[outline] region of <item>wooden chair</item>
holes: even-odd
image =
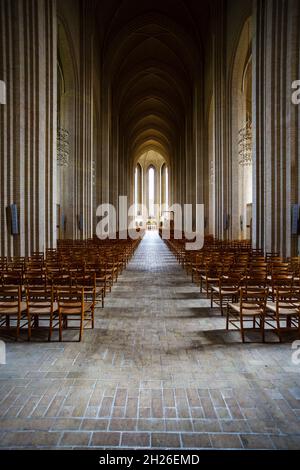
[[[94,327],[94,317],[95,301],[86,301],[85,298],[84,288],[79,289],[71,288],[72,289],[63,290],[59,289],[56,293],[58,302],[59,328],[59,341],[62,341],[62,336],[63,326],[68,327],[68,320],[73,321],[79,321],[79,341],[81,341],[85,322],[90,322],[93,329]]]
[[[231,301],[232,303],[236,302],[239,295],[239,288],[241,280],[241,276],[238,272],[236,276],[233,272],[230,276],[220,276],[219,281],[219,286],[211,286],[211,308],[214,302],[219,304],[221,311],[222,317],[224,314],[224,301]]]
[[[265,267],[255,268],[252,267],[248,272],[244,279],[243,284],[245,288],[266,288],[267,286],[267,271]]]
[[[37,263],[37,261],[42,262],[44,262],[44,253],[42,252],[32,252],[31,257],[30,255],[30,260],[34,261],[34,259]]]
[[[85,272],[85,274],[80,274],[73,277],[72,282],[72,286],[78,289],[84,288],[85,300],[94,302],[97,300],[101,300],[102,309],[104,306],[104,286],[96,286],[96,276],[95,272]]]
[[[67,289],[72,287],[72,281],[73,279],[70,273],[69,273],[63,269],[61,269],[58,271],[47,272],[47,285],[52,285],[55,291],[60,288],[64,289]]]
[[[46,251],[46,259],[48,260],[57,258],[57,249],[55,248],[47,248]]]
[[[22,286],[23,282],[23,275],[22,271],[16,270],[12,270],[8,269],[4,271],[2,271],[1,280],[3,286]]]
[[[283,273],[277,272],[272,274],[270,282],[271,290],[271,296],[273,301],[275,300],[276,292],[281,289],[281,290],[285,291],[286,289],[290,291],[292,290],[293,282],[294,282],[293,277],[291,274],[285,272]]]
[[[0,328],[3,328],[7,330],[10,330],[15,327],[11,327],[11,321],[16,321],[16,328],[15,339],[18,340],[21,324],[22,317],[26,310],[26,303],[21,301],[21,286],[5,286],[0,288]]]
[[[197,253],[193,259],[192,265],[191,270],[192,268],[191,276],[192,274],[192,282],[193,282],[199,285],[200,281],[200,276],[203,274],[205,274],[205,269],[203,263],[203,254],[201,253]]]
[[[107,267],[106,263],[101,261],[100,261],[95,268],[96,280],[96,285],[99,287],[103,287],[104,289],[104,296],[106,295],[107,291],[111,292],[112,287],[113,283],[113,276],[111,272]]]
[[[206,293],[208,299],[211,294],[211,286],[214,285],[218,284],[220,275],[221,273],[222,266],[218,264],[212,263],[210,263],[205,266],[205,274],[201,275],[200,280],[200,293],[202,293],[203,289],[203,283],[205,286]]]
[[[28,318],[28,341],[30,341],[32,332],[32,328],[36,329],[41,328],[40,325],[39,320],[45,321],[49,322],[47,327],[49,331],[48,336],[48,341],[52,340],[51,339],[53,327],[53,322],[58,313],[58,304],[54,302],[53,287],[34,286],[36,287],[27,287],[26,290],[27,314]]]
[[[283,259],[281,258],[279,253],[277,252],[266,252],[266,254],[265,258],[267,262],[268,263],[281,260]]]
[[[28,287],[31,286],[42,286],[46,287],[47,282],[46,273],[42,270],[29,270],[24,273],[24,285]]]
[[[289,259],[290,271],[293,274],[294,278],[299,278],[300,274],[300,257],[293,257]]]
[[[7,269],[7,257],[0,257],[0,272],[2,272],[2,271]]]
[[[281,286],[276,288],[275,293],[275,302],[267,302],[267,311],[273,316],[275,323],[275,329],[281,343],[282,340],[282,333],[288,331],[298,331],[300,337],[300,297],[299,292],[295,292],[292,288],[288,287],[286,288]],[[281,326],[283,321],[285,323],[285,327]]]
[[[245,289],[241,288],[240,291],[240,298],[239,303],[227,303],[227,311],[226,328],[228,331],[230,325],[240,330],[243,344],[245,341],[245,331],[254,330],[258,327],[261,333],[262,341],[265,342],[265,322],[266,306],[268,291],[268,289],[250,288]],[[252,326],[251,328],[244,328],[244,322],[251,322]]]
[[[25,273],[28,271],[44,271],[45,269],[44,262],[34,260],[30,260],[25,263]]]
[[[285,263],[281,261],[279,262],[275,261],[277,262],[274,262],[270,263],[270,268],[271,274],[285,274],[290,273],[290,263]]]
[[[23,270],[25,266],[25,261],[26,261],[25,257],[20,257],[17,256],[9,258],[7,265],[9,269],[21,269]]]

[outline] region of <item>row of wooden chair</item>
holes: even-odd
[[[34,287],[26,288],[26,301],[22,300],[21,286],[0,287],[0,326],[8,330],[15,329],[15,335],[16,341],[19,337],[21,328],[27,328],[28,340],[31,340],[32,329],[41,329],[40,321],[46,324],[48,331],[48,340],[51,341],[52,333],[56,321],[59,329],[59,341],[62,341],[62,334],[63,328],[67,328],[69,321],[75,322],[79,321],[79,341],[81,341],[83,332],[84,325],[87,321],[91,324],[91,328],[94,328],[94,314],[96,302],[96,293],[95,289],[87,288],[59,289],[55,290],[51,287]]]
[[[72,243],[60,243],[58,249],[47,249],[45,255],[41,253],[34,253],[29,257],[0,258],[0,327],[10,331],[15,328],[15,336],[18,340],[21,328],[27,328],[28,340],[30,340],[33,329],[48,328],[48,339],[51,339],[53,329],[57,327],[61,342],[63,329],[68,328],[79,321],[79,341],[81,341],[84,327],[88,322],[94,328],[94,310],[99,301],[104,308],[104,298],[125,268],[141,240],[123,240],[97,244],[95,241]]]
[[[265,342],[265,329],[266,325],[273,329],[278,336],[280,343],[282,340],[282,334],[285,332],[297,331],[300,336],[300,293],[286,288],[276,288],[275,301],[270,301],[268,289],[254,287],[256,288],[240,289],[238,295],[231,301],[227,303],[226,329],[229,330],[230,325],[240,330],[242,341],[245,342],[245,332],[250,329],[252,331],[258,328],[260,330],[262,342]],[[250,328],[245,328],[245,324],[250,323]]]
[[[207,297],[211,299],[211,307],[218,304],[222,315],[226,315],[226,328],[233,326],[240,329],[243,342],[245,339],[245,323],[250,322],[252,329],[260,328],[263,341],[265,337],[265,326],[273,328],[281,340],[283,331],[295,331],[300,335],[300,257],[285,259],[275,252],[263,253],[259,250],[253,250],[247,245],[214,243],[212,239],[207,241],[201,250],[192,252],[185,250],[185,240],[167,240],[166,243],[186,272],[200,288],[200,292],[206,291]]]

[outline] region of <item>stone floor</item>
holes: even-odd
[[[270,344],[251,343],[243,345],[238,332],[225,332],[225,323],[217,308],[210,309],[208,301],[199,294],[199,289],[191,283],[172,255],[156,233],[149,233],[144,239],[131,262],[106,300],[106,307],[98,310],[95,330],[85,330],[83,343],[76,342],[76,332],[68,332],[63,343],[57,342],[57,334],[51,344],[37,337],[29,344],[24,339],[17,343],[7,341],[7,365],[0,366],[0,447],[5,448],[93,448],[132,447],[159,448],[300,449],[300,366],[293,365],[291,343],[278,344],[270,333]]]

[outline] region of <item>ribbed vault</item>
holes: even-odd
[[[202,16],[193,9],[198,2],[176,0],[136,2],[132,0],[123,0],[105,7],[105,2],[99,2],[99,11],[105,20],[106,29],[103,38],[103,105],[104,121],[108,114],[111,126],[102,130],[108,134],[104,141],[103,152],[110,157],[109,179],[118,175],[119,186],[117,190],[110,191],[110,199],[114,199],[119,192],[131,193],[123,175],[126,172],[126,179],[130,180],[134,167],[140,156],[150,151],[155,151],[163,157],[173,171],[174,178],[187,154],[194,158],[196,144],[193,138],[193,121],[195,117],[195,89],[201,87],[203,59],[199,23],[206,20],[207,11],[204,1],[202,8]],[[197,112],[202,112],[198,107]]]

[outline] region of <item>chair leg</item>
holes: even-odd
[[[244,328],[243,319],[244,318],[240,317],[240,321],[241,331],[242,342],[245,343],[245,335]]]
[[[280,321],[279,317],[277,316],[276,320],[277,326],[277,333],[279,338],[279,342],[282,342],[281,332]]]
[[[81,317],[80,324],[79,340],[79,342],[81,342],[83,333],[84,319],[84,313]]]
[[[226,330],[229,330],[229,307],[227,304],[227,308],[226,323]]]
[[[62,339],[62,316],[63,315],[59,314],[59,340],[61,343]]]
[[[32,340],[31,339],[31,316],[29,313],[27,317],[28,319],[28,341]]]
[[[15,340],[18,341],[20,330],[20,325],[21,317],[22,316],[18,315],[17,320],[16,336]]]
[[[223,303],[223,299],[222,295],[220,295],[220,300],[219,298],[220,305],[221,315],[223,318],[224,314]]]
[[[51,341],[52,332],[52,328],[53,320],[52,315],[50,315],[49,324],[49,328],[48,341]]]
[[[94,329],[94,308],[92,308],[91,311],[91,315],[92,325],[92,329]]]
[[[260,320],[261,324],[260,327],[261,325],[262,341],[264,344],[265,342],[265,321],[263,317],[262,316]]]

